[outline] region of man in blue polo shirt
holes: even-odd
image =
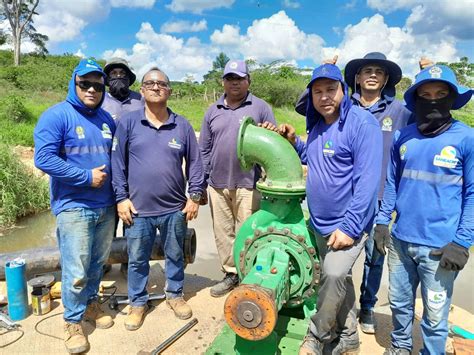
[[[376,220],[374,240],[380,253],[385,253],[385,246],[389,249],[388,263],[389,269],[389,298],[394,329],[391,335],[392,346],[384,354],[410,354],[412,349],[412,336],[416,291],[420,284],[423,304],[423,316],[421,322],[421,330],[424,348],[420,354],[441,354],[445,352],[445,345],[448,333],[448,316],[455,277],[467,262],[474,235],[474,130],[453,118],[450,112],[466,105],[472,97],[472,90],[459,85],[453,71],[447,66],[435,65],[422,70],[417,76],[415,82],[404,95],[407,107],[415,113],[416,122],[396,133],[391,151],[391,160],[382,204]],[[396,218],[392,228],[391,239],[388,226],[392,218],[392,212],[396,210]]]
[[[261,195],[255,188],[256,181],[260,178],[260,169],[256,167],[250,171],[243,171],[237,158],[237,138],[241,120],[246,116],[252,117],[257,124],[269,123],[276,124],[270,105],[248,92],[251,81],[249,71],[244,60],[230,60],[225,66],[223,78],[224,95],[213,105],[206,112],[201,128],[199,142],[202,153],[206,179],[210,198],[210,203],[214,234],[222,268],[225,273],[223,280],[212,287],[209,294],[214,297],[220,297],[232,290],[239,282],[233,255],[233,247],[236,235],[243,222],[254,212],[258,209]]]
[[[50,176],[51,209],[57,218],[57,238],[61,256],[62,282],[61,296],[64,309],[65,331],[65,345],[69,353],[81,353],[89,350],[89,343],[83,332],[81,320],[90,321],[97,328],[110,328],[113,324],[113,320],[101,310],[97,302],[97,293],[102,274],[102,268],[109,255],[115,223],[115,203],[111,183],[110,153],[112,145],[112,137],[115,131],[115,124],[111,116],[100,107],[104,99],[105,86],[104,82],[105,74],[97,63],[89,59],[83,59],[74,70],[70,81],[67,99],[44,112],[40,118],[34,132],[35,148],[35,166]]]
[[[308,164],[307,191],[307,198],[310,215],[310,227],[315,235],[319,253],[322,263],[322,274],[316,314],[312,316],[309,330],[300,349],[300,354],[322,354],[325,345],[329,343],[337,353],[359,350],[359,340],[357,328],[355,293],[352,277],[352,267],[363,249],[376,209],[376,197],[382,160],[382,135],[377,121],[372,114],[352,104],[347,86],[343,81],[341,71],[334,64],[325,64],[315,69],[308,87],[310,93],[306,110],[308,139],[306,143],[296,136],[294,128],[287,124],[280,125],[279,130],[294,146],[304,164]]]
[[[165,256],[166,302],[180,320],[192,317],[192,310],[183,298],[184,270],[183,244],[187,229],[187,222],[197,217],[203,186],[203,169],[200,153],[195,134],[190,124],[185,118],[174,113],[166,106],[171,93],[170,83],[166,74],[158,68],[152,68],[143,76],[141,90],[145,103],[144,109],[125,114],[119,120],[112,150],[113,185],[116,196],[118,213],[125,226],[129,258],[128,277],[128,294],[130,301],[129,313],[125,321],[126,330],[136,330],[142,325],[147,308],[148,293],[146,288],[150,269],[149,260],[158,228]],[[189,197],[185,196],[187,182]],[[186,161],[185,174],[182,166]]]

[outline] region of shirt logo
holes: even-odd
[[[442,70],[441,68],[437,66],[434,66],[429,69],[429,72],[431,76],[431,78],[440,78],[441,76]]]
[[[114,137],[113,139],[112,146],[112,151],[115,151],[118,144],[118,137]]]
[[[76,126],[76,129],[75,130],[78,137],[78,139],[85,139],[85,137],[84,130],[82,126]]]
[[[459,159],[456,158],[456,149],[451,146],[447,146],[442,149],[440,154],[435,156],[433,161],[433,165],[441,167],[450,168],[455,168],[459,160]]]
[[[112,139],[112,133],[109,127],[106,123],[103,123],[102,128],[102,134],[103,138],[108,139]]]
[[[382,131],[392,132],[392,125],[393,123],[391,117],[388,117],[388,116],[384,118],[382,122]]]
[[[332,148],[333,144],[334,143],[330,140],[328,140],[324,145],[323,151],[323,155],[329,157],[330,157],[334,156],[335,152]]]
[[[174,137],[169,143],[168,141],[168,146],[171,148],[175,149],[179,149],[181,148],[181,144],[178,143]]]
[[[404,144],[400,147],[399,152],[401,160],[404,160],[407,149],[406,145]]]

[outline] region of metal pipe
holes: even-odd
[[[12,253],[0,254],[0,280],[5,280],[5,266],[7,262],[19,258],[23,258],[26,262],[26,274],[31,275],[40,274],[53,271],[60,270],[60,255],[58,246],[49,247],[30,249]],[[107,264],[127,263],[128,259],[127,246],[126,238],[113,238],[111,250]],[[183,247],[185,265],[194,263],[196,252],[196,231],[192,228],[188,228]],[[156,237],[153,247],[150,260],[164,260],[164,253],[161,244],[160,238]]]
[[[264,168],[266,175],[265,180],[257,182],[257,188],[263,192],[284,195],[305,195],[305,182],[299,157],[292,145],[285,139],[277,133],[257,126],[251,117],[244,117],[239,130],[237,146],[237,153],[242,169],[249,171],[256,163]]]
[[[151,352],[152,355],[155,355],[160,354],[174,342],[183,335],[195,325],[199,322],[198,321],[197,318],[194,318],[184,326],[181,328],[175,333],[167,339]]]

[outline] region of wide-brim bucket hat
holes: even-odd
[[[125,59],[119,58],[110,58],[106,63],[104,67],[104,72],[109,76],[110,71],[114,68],[118,67],[123,69],[127,72],[130,79],[130,84],[129,82],[130,87],[135,81],[136,80],[136,76],[132,71],[128,63]]]
[[[402,71],[400,67],[395,63],[387,59],[383,53],[377,52],[372,52],[367,54],[361,59],[355,59],[348,62],[345,68],[344,75],[345,82],[350,86],[355,93],[356,90],[355,85],[356,83],[355,78],[358,73],[362,67],[372,64],[378,65],[384,68],[388,75],[388,80],[385,87],[394,89],[397,83],[401,81],[402,75]]]
[[[413,112],[415,108],[416,92],[417,88],[428,82],[435,81],[439,81],[444,82],[449,85],[452,90],[458,94],[453,104],[452,109],[459,109],[468,103],[472,96],[472,89],[459,85],[455,74],[453,70],[447,66],[443,65],[435,65],[424,69],[418,73],[412,86],[410,86],[404,94],[404,98],[407,108]]]

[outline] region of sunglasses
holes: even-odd
[[[104,92],[105,90],[105,84],[97,82],[87,81],[88,80],[84,80],[80,81],[76,81],[76,85],[82,90],[87,90],[91,88],[92,87],[97,92]]]

